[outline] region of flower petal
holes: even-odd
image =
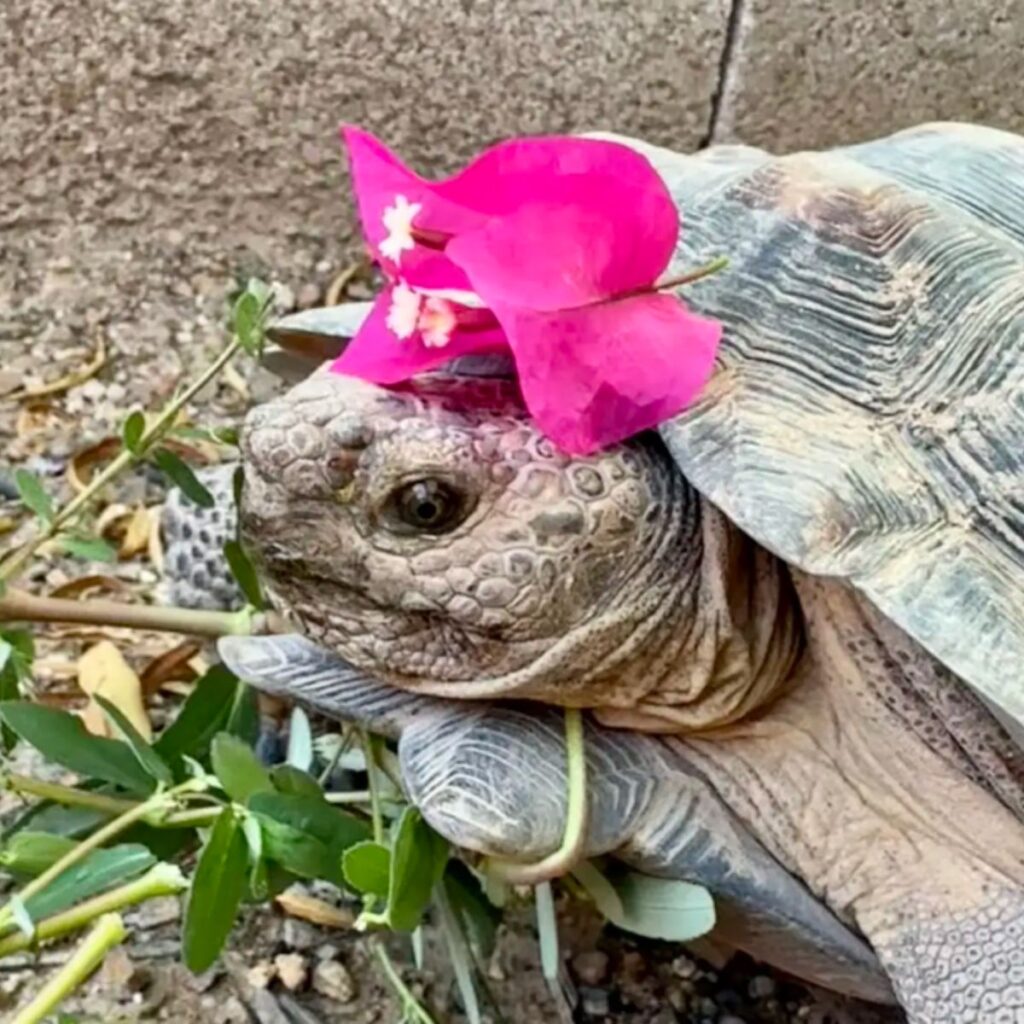
[[[574,175],[552,180],[516,210],[457,236],[446,245],[445,254],[465,271],[475,291],[491,306],[509,305],[547,311],[580,306],[652,286],[668,265],[679,235],[678,211],[663,183],[652,170],[648,181],[630,185],[600,174]]]
[[[675,295],[647,294],[572,310],[543,313],[507,308],[496,310],[513,351],[525,403],[543,433],[564,450],[574,454],[588,454],[653,427],[677,414],[695,397],[711,375],[722,325],[691,313]]]
[[[461,172],[433,186],[437,196],[462,206],[493,215],[503,214],[516,210],[526,202],[545,198],[544,188],[556,179],[581,175],[596,175],[614,180],[623,188],[647,188],[662,181],[649,161],[630,147],[616,142],[567,136],[538,136],[502,142],[483,152]]]
[[[507,342],[501,329],[496,327],[479,327],[475,329],[456,328],[444,347],[428,347],[419,332],[401,341],[388,326],[387,321],[392,308],[394,287],[388,287],[381,294],[360,330],[330,367],[331,371],[361,378],[382,385],[393,384],[439,366],[459,356],[477,352],[508,350]]]
[[[391,233],[386,220],[389,211],[406,205],[420,205],[412,221],[413,227],[444,235],[479,224],[482,216],[435,194],[435,186],[408,168],[382,143],[372,135],[354,126],[344,125],[340,133],[348,153],[354,191],[365,238],[374,256],[383,266],[390,277],[396,277],[399,271],[399,263],[380,251]],[[401,275],[412,283],[431,287],[468,289],[468,282],[463,272],[454,266],[442,252],[417,245],[412,250],[400,253]]]

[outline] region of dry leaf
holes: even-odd
[[[140,679],[128,664],[116,646],[109,641],[104,640],[87,650],[80,658],[78,664],[78,682],[81,689],[91,698],[102,696],[118,708],[145,739],[150,740],[152,736],[152,729],[144,704]],[[105,717],[96,701],[91,699],[83,717],[88,730],[98,735],[110,735]]]
[[[50,596],[60,598],[78,597],[95,590],[109,591],[120,593],[130,593],[134,590],[130,584],[123,580],[108,575],[94,574],[74,578],[52,590]]]
[[[201,644],[194,641],[185,641],[172,649],[161,654],[151,660],[142,671],[140,678],[144,693],[149,694],[154,693],[166,683],[172,681],[190,681],[197,677],[190,664],[192,660],[201,649]]]
[[[286,914],[325,927],[343,929],[352,929],[355,919],[354,913],[348,908],[335,906],[325,901],[310,895],[297,888],[291,888],[281,893],[275,898],[275,902]]]
[[[151,508],[150,527],[150,532],[147,545],[147,551],[149,560],[160,575],[164,575],[164,556],[163,539],[161,526],[163,505]]]
[[[62,392],[86,382],[98,372],[106,363],[106,351],[103,339],[101,335],[97,340],[97,347],[88,364],[53,381],[34,387],[20,389],[4,397],[15,399],[33,399]]]
[[[147,550],[149,545],[152,526],[150,510],[143,506],[138,506],[128,519],[119,548],[119,555],[123,558],[131,558]]]
[[[67,476],[69,482],[76,492],[80,493],[85,490],[89,483],[96,465],[107,461],[115,456],[120,452],[122,445],[120,438],[108,437],[76,453],[68,465]]]

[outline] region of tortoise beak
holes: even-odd
[[[263,364],[266,369],[289,382],[296,382],[306,377],[321,364],[337,358],[347,343],[359,330],[373,306],[373,302],[352,302],[334,306],[311,309],[281,318],[271,323],[267,329],[268,344],[263,352]]]

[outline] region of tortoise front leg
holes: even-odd
[[[300,637],[231,638],[220,641],[221,656],[238,675],[263,689],[299,700],[327,714],[399,737],[399,754],[409,795],[432,825],[458,846],[496,857],[537,860],[557,848],[563,836],[566,807],[566,768],[561,714],[548,709],[451,702],[409,695],[362,678],[349,664]],[[590,724],[587,729],[588,807],[587,857],[611,852],[649,873],[695,881],[712,892],[731,941],[763,960],[827,988],[881,1002],[892,1001],[891,990],[871,950],[773,859],[672,747],[649,737],[609,730]]]

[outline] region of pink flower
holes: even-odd
[[[389,280],[371,316],[331,369],[385,384],[403,380],[471,352],[511,348],[525,403],[541,430],[564,450],[585,455],[673,417],[695,396],[711,374],[721,325],[690,313],[677,297],[658,291],[671,283],[658,281],[671,259],[679,231],[678,212],[664,184],[646,159],[623,145],[596,140],[548,137],[511,141],[492,147],[455,176],[441,182],[426,182],[400,163],[380,142],[358,129],[345,128],[355,190],[367,243]]]

